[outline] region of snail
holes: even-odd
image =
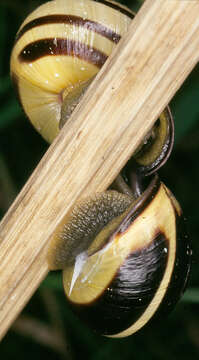
[[[133,169],[130,182],[131,189],[119,175],[110,190],[97,194],[92,194],[75,205],[59,225],[52,237],[48,252],[48,263],[51,270],[62,269],[64,288],[68,300],[74,311],[96,331],[106,336],[121,337],[130,335],[143,327],[157,315],[174,306],[185,288],[189,272],[191,249],[184,229],[182,213],[178,202],[155,173],[166,162],[172,150],[174,135],[174,128],[172,116],[168,106],[162,113],[133,156]],[[24,111],[36,129],[48,142],[52,142],[79,102],[92,81],[128,27],[134,15],[128,8],[113,1],[69,0],[53,0],[39,7],[28,16],[19,29],[11,56],[11,75]],[[147,176],[150,181],[146,187],[144,180]]]
[[[99,334],[114,337],[122,337],[131,335],[162,314],[171,310],[184,292],[188,277],[190,268],[191,248],[185,231],[181,209],[177,201],[172,194],[155,174],[144,192],[142,188],[142,181],[137,177],[136,191],[132,196],[112,190],[92,195],[79,201],[59,225],[52,237],[48,251],[48,263],[51,270],[63,270],[63,284],[66,297],[72,309],[88,326]]]
[[[79,1],[73,0],[54,0],[41,5],[27,17],[21,26],[17,34],[10,61],[12,79],[15,85],[19,100],[27,116],[36,129],[48,142],[52,142],[66,121],[97,73],[104,63],[122,36],[127,31],[134,14],[130,9],[116,2],[83,0]],[[135,155],[136,159],[143,166],[139,169],[150,174],[154,169],[158,169],[163,156],[166,162],[171,150],[173,131],[173,120],[168,106],[163,112],[153,128],[147,136]],[[148,149],[150,143],[150,152]]]
[[[78,89],[84,89],[86,83],[96,75],[122,36],[126,32],[134,14],[127,8],[114,2],[104,1],[99,2],[88,0],[53,0],[42,5],[30,14],[25,20],[19,29],[11,56],[11,75],[17,89],[19,99],[26,114],[36,129],[48,142],[52,142],[59,131],[61,108],[63,101],[72,92],[75,98]]]

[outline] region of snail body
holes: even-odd
[[[62,269],[64,290],[68,301],[74,312],[95,331],[102,335],[117,337],[129,336],[143,327],[159,313],[171,310],[179,299],[185,289],[190,267],[190,257],[191,253],[189,242],[185,234],[181,210],[179,204],[163,183],[155,176],[145,191],[136,200],[125,194],[125,199],[121,199],[121,208],[117,199],[117,205],[115,210],[114,198],[115,194],[108,191],[88,198],[77,204],[53,235],[48,252],[48,263],[50,269]],[[69,245],[71,237],[74,242],[73,246]],[[106,198],[112,198],[110,205]],[[110,212],[112,219],[107,220]],[[73,248],[73,253],[69,252],[69,248]],[[98,222],[101,223],[96,231]]]

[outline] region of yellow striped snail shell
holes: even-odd
[[[122,194],[111,190],[82,199],[61,222],[53,235],[48,252],[49,269],[62,269],[65,292],[68,300],[75,312],[97,332],[104,335],[118,337],[128,336],[142,328],[158,314],[175,305],[186,285],[190,266],[190,245],[183,228],[183,219],[179,205],[171,193],[155,174],[147,187],[142,189],[139,179],[152,174],[164,164],[170,154],[173,144],[174,125],[169,108],[166,108],[135,154],[136,168],[133,176],[138,180],[133,195]],[[125,7],[115,2],[104,0],[99,1],[83,0],[53,0],[41,6],[28,16],[18,31],[11,57],[11,74],[17,90],[19,99],[26,114],[36,129],[48,142],[52,142],[98,71],[128,28],[134,14]]]
[[[17,35],[11,58],[11,73],[17,87],[20,100],[25,112],[36,129],[48,142],[52,142],[59,130],[60,115],[63,98],[90,79],[94,77],[106,60],[121,37],[127,30],[133,15],[131,11],[119,4],[106,1],[98,2],[87,0],[54,0],[44,4],[31,13],[22,24]]]
[[[104,63],[122,36],[127,30],[134,15],[131,10],[118,3],[105,0],[98,1],[86,0],[54,0],[41,5],[26,18],[18,31],[11,56],[11,75],[17,91],[20,102],[27,116],[36,129],[48,142],[52,142],[78,102],[87,87]],[[151,152],[145,146],[138,153],[136,158],[148,174],[156,168],[156,171],[163,156],[166,160],[170,153],[172,146],[166,146],[172,142],[169,138],[173,135],[172,126],[172,118],[168,107],[161,115],[153,131],[156,137],[148,135],[150,146]],[[151,138],[155,145],[151,147]]]
[[[63,284],[67,300],[75,313],[95,331],[99,334],[114,337],[123,337],[133,334],[159,315],[171,310],[184,292],[190,268],[191,248],[184,229],[183,218],[179,204],[171,193],[156,175],[138,198],[134,199],[130,196],[109,190],[103,193],[95,194],[77,203],[68,215],[63,220],[53,235],[48,252],[48,263],[51,270],[63,269]]]

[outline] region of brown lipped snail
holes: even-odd
[[[122,36],[127,30],[134,15],[130,10],[123,6],[114,2],[104,1],[99,2],[88,0],[77,1],[73,0],[53,0],[42,5],[30,14],[25,20],[18,31],[11,57],[11,75],[16,85],[19,99],[26,114],[36,129],[48,142],[52,142],[58,133],[63,99],[72,92],[76,96],[78,88],[83,89],[86,82],[94,77],[102,66]]]
[[[131,10],[115,2],[103,1],[99,2],[88,0],[77,1],[71,0],[55,0],[46,3],[31,13],[25,20],[18,31],[11,57],[11,74],[22,106],[26,114],[36,129],[48,142],[52,142],[78,102],[94,77],[127,29],[134,15]],[[149,174],[159,168],[159,164],[166,160],[172,148],[173,123],[169,108],[166,108],[153,128],[144,141],[144,145],[139,148],[135,156],[141,166],[140,170]]]
[[[19,100],[27,116],[36,129],[48,142],[52,142],[63,125],[67,120],[74,108],[80,100],[83,94],[122,36],[127,31],[134,14],[130,9],[118,3],[105,0],[101,1],[83,0],[79,1],[71,0],[52,0],[39,7],[26,18],[18,31],[11,56],[11,76],[15,85]],[[145,145],[137,151],[136,158],[141,165],[140,169],[149,172],[159,168],[158,163],[169,156],[172,146],[167,145],[173,142],[169,139],[173,133],[172,129],[173,125],[172,118],[168,107],[161,115],[153,128],[144,141]]]
[[[77,203],[68,215],[63,220],[53,235],[48,252],[48,263],[51,270],[63,269],[63,285],[67,299],[74,312],[95,331],[102,335],[114,337],[121,337],[128,336],[139,330],[155,317],[171,310],[182,295],[186,285],[189,272],[191,251],[184,227],[183,219],[180,207],[173,195],[159,179],[156,174],[145,190],[136,198],[111,190],[91,196]]]
[[[173,122],[169,107],[163,112],[134,155],[135,168],[132,173],[133,178],[131,182],[133,193],[123,185],[124,193],[109,189],[105,193],[94,194],[76,204],[59,225],[52,237],[48,253],[49,269],[62,269],[65,293],[74,311],[96,331],[104,335],[118,337],[128,336],[140,329],[158,314],[175,305],[186,285],[190,266],[190,246],[183,228],[183,219],[179,204],[157,175],[153,175],[148,185],[143,185],[143,178],[152,174],[164,164],[170,154],[173,144]],[[36,9],[23,23],[17,35],[11,58],[11,74],[17,89],[19,98],[25,112],[34,126],[48,142],[52,142],[81,98],[83,94],[122,36],[127,30],[133,15],[131,11],[119,4],[105,0],[99,1],[84,0],[78,1],[53,0]],[[111,188],[118,187],[118,178]]]

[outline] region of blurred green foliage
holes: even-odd
[[[176,129],[175,144],[174,150],[168,162],[160,172],[163,180],[174,193],[181,204],[187,219],[188,226],[194,252],[191,277],[188,290],[175,310],[168,318],[164,319],[152,328],[148,328],[126,339],[116,340],[100,337],[92,333],[72,314],[65,301],[61,283],[61,276],[58,272],[49,275],[32,298],[24,310],[22,315],[28,319],[36,319],[38,324],[43,324],[47,329],[51,329],[54,320],[55,327],[59,325],[61,334],[67,351],[61,351],[61,346],[54,351],[50,340],[44,341],[38,325],[38,336],[32,331],[27,331],[22,320],[22,327],[15,325],[4,338],[0,346],[0,355],[7,360],[12,359],[17,355],[21,359],[48,356],[48,359],[79,359],[83,356],[89,360],[98,360],[114,358],[114,360],[125,359],[150,359],[154,360],[199,359],[199,320],[198,316],[199,306],[199,266],[198,262],[199,250],[198,240],[199,226],[199,193],[198,189],[199,177],[198,157],[199,153],[199,66],[197,66],[171,102],[171,108],[174,115]],[[4,214],[15,197],[26,181],[48,147],[27,121],[16,100],[9,76],[9,59],[16,32],[25,16],[38,5],[43,2],[38,0],[0,0],[0,98],[1,102],[0,123],[0,217]],[[140,7],[141,0],[129,0],[126,4],[136,11]],[[51,297],[54,301],[54,305],[48,301]],[[56,316],[52,314],[56,308]],[[53,320],[53,316],[58,318]]]

